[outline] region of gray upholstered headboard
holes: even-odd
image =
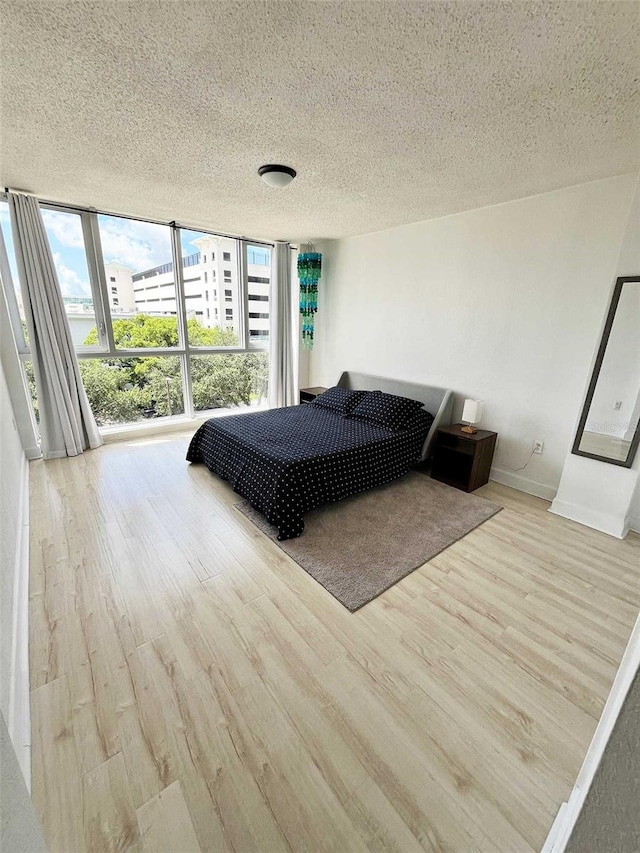
[[[337,383],[339,387],[357,390],[378,390],[388,393],[411,398],[422,402],[425,409],[434,416],[434,421],[427,435],[423,448],[422,457],[423,461],[429,457],[437,428],[441,426],[448,425],[451,421],[453,402],[453,392],[448,389],[406,382],[399,380],[360,373],[344,371]]]

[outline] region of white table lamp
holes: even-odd
[[[482,409],[482,402],[477,400],[469,399],[465,399],[462,416],[462,421],[467,423],[466,425],[461,427],[461,431],[472,434],[478,432],[474,425],[474,424],[479,423],[481,419]]]

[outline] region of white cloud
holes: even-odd
[[[78,215],[55,211],[47,210],[42,210],[43,217],[48,234],[54,237],[60,244],[69,248],[84,248],[84,242],[80,217]]]
[[[63,297],[66,296],[81,296],[86,297],[92,295],[90,286],[88,282],[83,280],[78,274],[63,263],[59,253],[54,253],[53,257]]]
[[[168,227],[152,223],[124,219],[100,214],[99,221],[101,246],[105,263],[116,261],[136,271],[140,271],[169,262],[172,260],[170,234]],[[80,217],[75,214],[49,210],[42,210],[43,216],[48,235],[62,247],[81,250],[85,248]],[[59,276],[71,284],[74,275],[73,270],[58,261]],[[79,285],[80,279],[76,276],[76,289]],[[63,267],[67,270],[66,275],[60,272]]]
[[[137,272],[170,262],[172,259],[169,229],[165,226],[132,220],[125,220],[114,217],[99,216],[100,233],[103,255],[105,263],[118,262],[133,269]]]
[[[170,232],[167,226],[134,220],[128,220],[106,215],[99,215],[100,240],[105,263],[118,262],[138,272],[172,261]],[[48,235],[63,248],[85,250],[81,221],[79,215],[44,209],[42,213]],[[61,279],[65,277],[60,271],[63,267],[67,270],[66,279],[70,284],[75,272],[58,261],[57,266]],[[76,288],[81,280],[76,274]]]

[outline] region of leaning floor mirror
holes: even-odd
[[[615,287],[574,444],[571,453],[626,467],[631,467],[640,441],[640,276],[618,278]]]

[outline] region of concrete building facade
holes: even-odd
[[[112,262],[105,265],[105,271],[111,312],[116,314],[127,312],[135,312],[136,308],[135,304],[133,283],[132,278],[134,271],[128,267],[117,262]]]
[[[182,261],[187,318],[195,318],[205,328],[231,328],[239,338],[243,315],[241,303],[240,270],[238,248],[241,244],[231,238],[204,235],[192,242],[198,251],[183,256]],[[112,316],[127,313],[143,313],[155,316],[175,316],[177,312],[175,279],[172,262],[137,272],[117,262],[104,264]],[[270,253],[268,246],[247,246],[248,297],[248,344],[265,344],[268,340],[269,318]]]

